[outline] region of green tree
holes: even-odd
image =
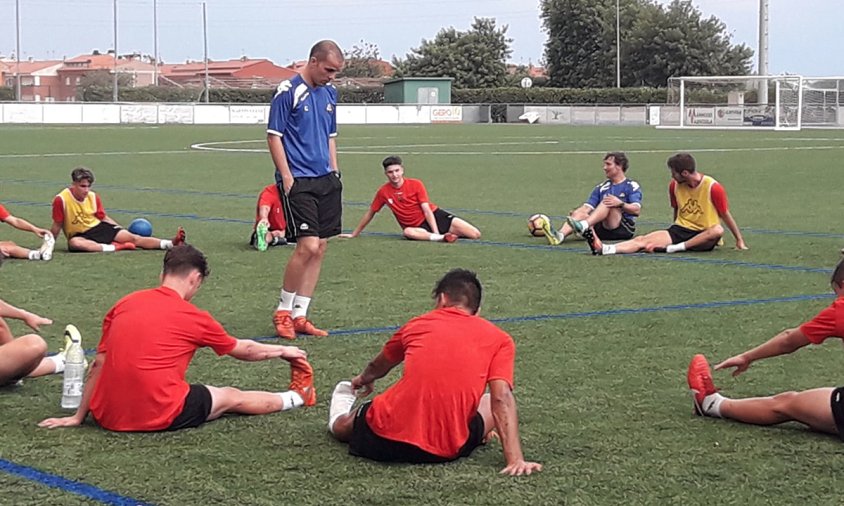
[[[377,45],[361,40],[359,44],[353,45],[351,49],[345,52],[345,64],[341,76],[344,77],[361,77],[378,78],[384,76],[384,69],[380,63],[380,52]]]
[[[732,45],[725,24],[715,17],[704,18],[699,10],[688,0],[673,0],[667,7],[650,0],[621,0],[619,4],[621,31],[621,63],[622,85],[665,87],[669,77],[685,75],[746,75],[750,70],[753,51],[744,45]],[[555,86],[578,87],[603,87],[614,86],[616,82],[616,0],[543,0],[541,16],[548,35],[545,52],[551,84]]]
[[[455,88],[483,88],[503,85],[506,79],[506,70],[505,63],[511,52],[510,45],[513,40],[506,36],[507,26],[497,27],[494,18],[475,18],[469,31],[461,32],[452,27],[442,29],[432,41],[424,40],[419,48],[412,49],[405,60],[395,59],[393,63],[397,68],[396,76],[429,77],[453,77]]]
[[[86,73],[81,77],[80,82],[76,89],[76,98],[80,101],[89,101],[93,102],[104,101],[111,101],[113,97],[113,74],[106,70],[95,70]],[[133,79],[129,73],[117,73],[118,81],[118,91],[122,96],[122,90],[132,87]]]

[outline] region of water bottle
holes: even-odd
[[[64,334],[66,338],[70,340],[70,344],[66,350],[66,354],[61,405],[62,409],[77,409],[80,404],[83,392],[85,369],[85,360],[84,351],[81,344],[81,336],[76,328],[69,324]]]

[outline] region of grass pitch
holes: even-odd
[[[519,125],[468,125],[464,126],[344,127],[339,138],[345,205],[344,228],[353,229],[384,177],[379,160],[392,153],[404,157],[407,176],[423,179],[434,202],[479,226],[484,239],[449,245],[404,241],[389,211],[384,209],[358,240],[331,240],[311,314],[316,323],[335,332],[330,338],[299,340],[317,370],[317,407],[261,417],[229,417],[194,430],[163,434],[118,434],[101,431],[90,421],[82,428],[49,431],[35,427],[38,420],[59,414],[60,376],[27,380],[22,387],[0,390],[3,415],[0,478],[6,501],[17,504],[83,504],[132,500],[158,504],[524,504],[692,504],[712,501],[739,504],[782,503],[839,504],[834,469],[844,465],[841,442],[792,425],[765,429],[693,417],[683,375],[690,356],[701,351],[717,361],[808,319],[832,300],[827,279],[844,243],[838,185],[844,133],[835,131],[767,132],[660,131],[642,128],[573,128]],[[96,186],[110,215],[125,225],[138,216],[151,220],[156,236],[168,237],[182,224],[191,242],[208,254],[213,272],[195,301],[239,337],[268,338],[288,247],[259,253],[247,247],[257,194],[274,174],[260,127],[46,127],[0,126],[0,200],[15,214],[44,227],[50,223],[50,199],[69,182],[70,169],[82,163],[96,171]],[[482,314],[498,323],[517,340],[516,392],[525,457],[544,463],[543,473],[518,480],[497,475],[503,464],[500,446],[493,443],[458,463],[438,466],[379,465],[351,457],[325,432],[328,402],[334,383],[358,373],[398,325],[431,307],[430,291],[438,277],[453,266],[477,270],[486,288]],[[632,162],[628,175],[644,187],[644,206],[638,229],[642,233],[669,225],[667,156],[684,149],[694,153],[700,169],[725,184],[733,213],[751,249],[738,253],[728,235],[725,247],[708,254],[592,257],[581,240],[554,248],[526,234],[526,217],[540,211],[558,219],[583,201],[602,176],[601,155],[610,150],[626,150]],[[162,253],[68,254],[63,238],[51,263],[7,261],[0,272],[1,298],[55,320],[43,333],[53,351],[60,349],[62,328],[69,322],[81,328],[87,349],[96,345],[104,312],[125,293],[156,285]],[[841,349],[829,344],[757,364],[738,379],[716,373],[716,382],[728,396],[764,395],[784,390],[840,385]],[[275,390],[286,388],[290,376],[285,362],[244,363],[200,351],[187,375],[190,382]],[[16,472],[29,467],[113,494],[85,493],[63,481],[56,488]],[[38,239],[2,225],[0,236],[36,248]],[[396,371],[377,384],[382,390],[399,376]],[[228,151],[191,150],[194,144]]]

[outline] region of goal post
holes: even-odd
[[[723,129],[754,129],[799,130],[802,126],[803,77],[795,75],[780,76],[718,76],[669,78],[666,105],[660,109],[659,127],[670,128]]]

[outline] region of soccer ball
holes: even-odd
[[[143,218],[137,218],[131,222],[128,228],[128,231],[136,235],[144,237],[150,237],[152,234],[152,227],[151,223],[147,220]]]
[[[530,235],[536,237],[540,237],[544,236],[543,228],[543,224],[546,222],[550,223],[550,219],[545,215],[540,213],[536,213],[529,217],[527,222],[528,230]]]

